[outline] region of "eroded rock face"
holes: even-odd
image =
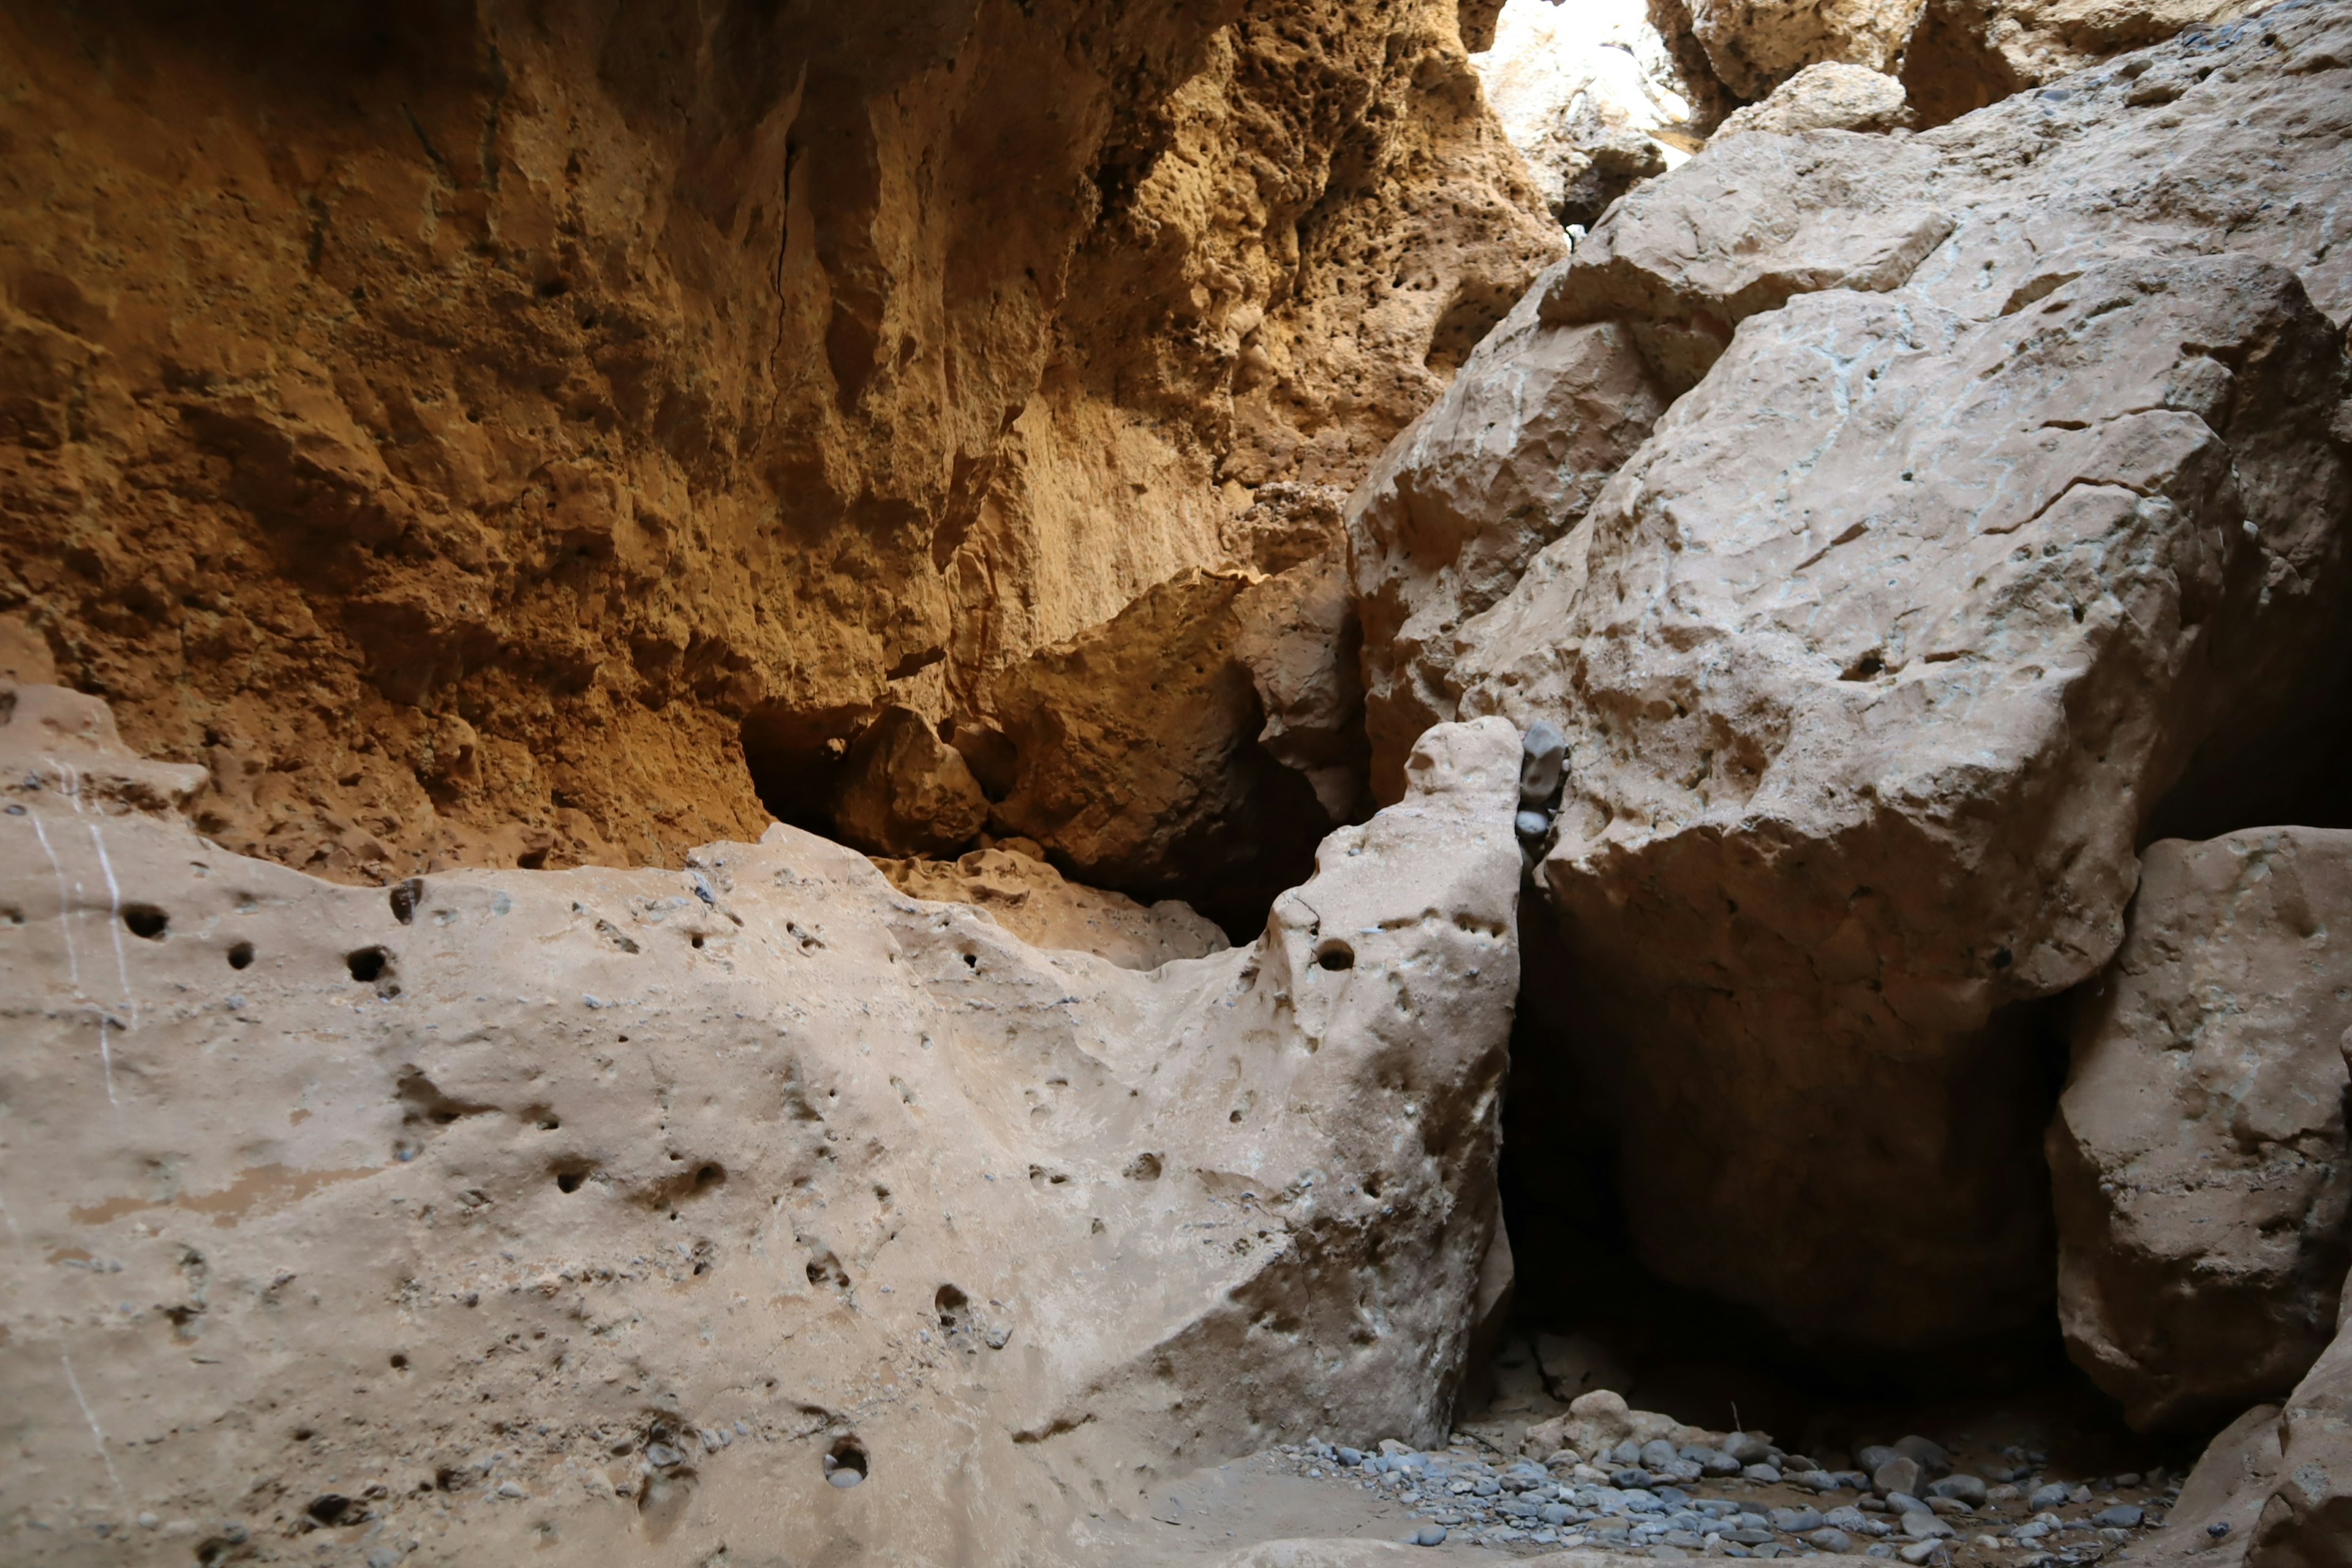
[[[842,838],[855,847],[878,855],[914,856],[949,852],[971,840],[987,822],[990,803],[961,754],[940,737],[928,721],[910,710],[892,708],[866,728],[846,752],[844,777],[834,799],[833,822]]]
[[[2263,9],[2259,0],[1927,0],[1904,60],[1903,74],[1928,124],[1940,124],[2013,93],[2043,85],[2120,54]]]
[[[1087,952],[1127,969],[1150,971],[1173,960],[1206,957],[1231,945],[1219,927],[1178,900],[1168,900],[1148,906],[1118,894],[1066,881],[1049,863],[1020,851],[991,847],[972,851],[953,861],[918,858],[877,860],[877,866],[894,887],[918,900],[973,905],[1032,947]]]
[[[2277,827],[2199,843],[2167,840],[2147,847],[2124,944],[2081,1005],[2069,1079],[2048,1140],[2058,1215],[2060,1311],[2072,1353],[2140,1426],[2187,1424],[2285,1395],[2335,1335],[2340,1286],[2352,1247],[2352,1151],[2346,1146],[2347,1042],[2352,1039],[2352,959],[2333,934],[2352,924],[2352,833]]]
[[[2352,1312],[2341,1317],[2336,1339],[2285,1401],[2277,1416],[2280,1451],[2278,1485],[2263,1506],[2249,1559],[2250,1568],[2344,1568],[2352,1563]]]
[[[686,871],[461,872],[360,890],[209,846],[174,820],[129,810],[142,766],[105,742],[90,700],[28,688],[1,729],[0,900],[21,919],[0,927],[10,1289],[0,1423],[21,1465],[5,1528],[12,1563],[158,1563],[385,1545],[417,1563],[499,1561],[552,1544],[578,1562],[691,1561],[774,1534],[838,1559],[931,1561],[949,1542],[978,1562],[1093,1563],[1093,1517],[1128,1508],[1152,1477],[1318,1427],[1435,1440],[1448,1411],[1494,1215],[1495,1122],[1516,973],[1516,733],[1497,720],[1433,732],[1417,758],[1411,802],[1327,841],[1318,874],[1280,905],[1258,944],[1139,974],[1085,954],[1034,950],[971,907],[905,898],[856,854],[790,828],[696,851]],[[68,760],[41,713],[79,708],[90,740]]]
[[[1888,73],[1899,63],[1920,12],[1922,0],[1666,0],[1669,10],[1681,12],[1687,30],[1701,46],[1717,79],[1743,101],[1759,100],[1806,66],[1831,60]]]
[[[754,837],[767,819],[741,747],[777,792],[890,705],[938,721],[971,705],[992,672],[1108,618],[1178,570],[1219,563],[1234,492],[1276,481],[1349,486],[1561,243],[1479,97],[1449,0],[1359,14],[1321,0],[1265,0],[1131,15],[1095,0],[927,0],[879,9],[729,4],[697,12],[498,4],[380,16],[362,6],[259,7],[201,23],[131,5],[95,11],[34,1],[0,18],[0,46],[25,86],[0,109],[0,610],[25,610],[72,684],[110,693],[135,742],[214,773],[205,829],[234,847],[348,880],[465,863],[667,862],[712,837]]]
[[[1468,711],[1557,720],[1570,738],[1570,785],[1543,876],[1574,951],[1583,1022],[1565,1042],[1611,1107],[1637,1236],[1665,1273],[1759,1306],[1801,1335],[1914,1347],[2027,1321],[2048,1287],[2030,1021],[2008,1008],[2084,980],[2115,951],[2136,872],[2133,836],[2197,748],[2242,731],[2324,652],[2344,586],[2345,452],[2330,424],[2348,388],[2339,332],[2347,277],[2294,203],[2342,181],[2346,98],[2331,89],[2352,9],[2315,5],[2274,12],[2189,100],[2131,110],[2131,84],[2191,56],[2187,44],[2079,79],[2063,104],[2017,103],[1904,142],[1831,133],[1737,136],[1637,193],[1544,287],[1547,320],[1623,323],[1662,379],[1703,377],[1574,529],[1436,658],[1422,652]],[[2277,219],[2227,233],[2200,216],[2239,200],[2254,138],[2281,163]],[[1832,1267],[1826,1250],[1880,1237],[1896,1262],[1863,1279]],[[1874,1125],[1891,1131],[1830,1163],[1805,1155]]]
[[[1559,329],[1538,320],[1540,289],[1530,292],[1475,353],[1445,395],[1393,443],[1349,504],[1348,544],[1349,587],[1362,627],[1365,705],[1373,793],[1392,801],[1402,788],[1402,763],[1417,734],[1453,713],[1459,692],[1448,686],[1459,626],[1507,595],[1536,552],[1573,528],[1610,475],[1640,446],[1666,404],[1630,332],[1612,322]]]

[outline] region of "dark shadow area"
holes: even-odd
[[[2141,847],[2164,838],[2208,839],[2249,827],[2295,826],[2327,828],[2352,828],[2352,626],[2336,639],[2340,649],[2332,664],[2308,673],[2266,716],[2270,721],[2248,731],[2227,727],[2192,754],[2179,780],[2152,811],[2138,838]]]

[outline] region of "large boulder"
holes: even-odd
[[[1320,866],[1249,946],[1139,974],[1085,954],[1034,950],[971,907],[908,899],[856,853],[791,828],[695,851],[684,870],[448,873],[376,889],[335,886],[217,848],[171,817],[135,811],[137,765],[96,740],[68,759],[28,714],[94,702],[29,689],[0,710],[0,938],[10,1261],[0,1429],[13,1463],[0,1556],[29,1565],[390,1555],[420,1563],[520,1560],[552,1544],[578,1563],[709,1562],[767,1540],[798,1561],[934,1561],[946,1542],[974,1562],[1087,1563],[1094,1520],[1136,1515],[1153,1479],[1318,1429],[1433,1442],[1444,1432],[1496,1219],[1496,1124],[1516,975],[1517,734],[1497,720],[1436,731],[1417,753],[1412,803],[1330,837]]]
[[[1691,387],[1570,529],[1485,614],[1405,648],[1426,712],[1553,720],[1569,737],[1570,782],[1539,875],[1565,939],[1563,1023],[1532,1032],[1521,1065],[1611,1131],[1636,1243],[1667,1276],[1756,1306],[1801,1339],[1910,1351],[2032,1324],[2053,1289],[2041,1135],[2049,1103],[2033,1004],[2096,973],[2120,942],[2141,827],[2189,766],[2221,760],[2283,711],[2305,671],[2331,664],[2345,591],[2347,360],[2334,316],[2352,313],[2352,273],[2312,216],[2321,193],[2342,191],[2352,5],[2284,6],[2225,47],[2182,41],[1916,137],[1741,134],[1637,191],[1539,287],[1543,324],[1621,330],[1664,386]],[[1412,557],[1377,558],[1355,541],[1374,719],[1382,692],[1380,585]],[[2135,86],[2195,61],[2206,82],[2178,100],[2134,103]],[[1501,384],[1514,347],[1475,371]]]
[[[1454,713],[1458,693],[1447,686],[1459,626],[1508,594],[1535,553],[1573,528],[1606,480],[1643,442],[1666,404],[1630,332],[1612,322],[1562,329],[1541,321],[1538,285],[1475,352],[1445,395],[1392,443],[1349,505],[1347,551],[1350,591],[1360,624],[1371,786],[1376,798],[1393,802],[1403,787],[1402,763],[1418,733]]]
[[[2352,832],[2277,828],[2252,830],[2201,843],[2164,840],[2147,849],[2123,948],[2082,1003],[2068,1083],[2047,1139],[2058,1218],[2060,1315],[2073,1355],[2141,1427],[2193,1423],[2284,1396],[2335,1336],[2339,1289],[2352,1252],[2352,1151],[2346,1142],[2347,1047],[2352,1047],[2352,957],[2333,933],[2352,927]]]
[[[1667,12],[1698,43],[1714,75],[1739,100],[1758,101],[1808,65],[1832,60],[1885,73],[1898,65],[1921,12],[1922,0],[1663,0]]]
[[[889,856],[937,855],[958,848],[976,836],[988,820],[990,803],[961,753],[940,738],[928,720],[906,708],[890,708],[850,743],[833,802],[833,824],[844,840],[870,853]]]
[[[1913,117],[1903,83],[1895,78],[1866,67],[1827,61],[1807,67],[1775,88],[1767,99],[1735,111],[1717,129],[1717,138],[1758,132],[1789,134],[1817,130],[1885,132],[1907,127]]]

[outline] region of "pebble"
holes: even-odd
[[[1427,1547],[1433,1547],[1443,1544],[1448,1537],[1448,1530],[1443,1526],[1432,1524],[1423,1526],[1405,1538],[1405,1544]]]
[[[1764,1463],[1755,1463],[1746,1467],[1742,1472],[1744,1479],[1755,1483],[1767,1485],[1777,1484],[1781,1480],[1781,1472],[1773,1466]]]
[[[1833,1527],[1825,1527],[1807,1533],[1806,1538],[1810,1543],[1822,1552],[1842,1554],[1852,1552],[1854,1542],[1845,1532]]]
[[[1984,1480],[1972,1475],[1954,1474],[1934,1482],[1928,1489],[1930,1498],[1948,1498],[1975,1507],[1981,1506],[1987,1501],[1989,1488]]]
[[[846,1489],[859,1485],[866,1478],[863,1471],[851,1468],[845,1467],[835,1469],[826,1478],[829,1484],[835,1488]]]
[[[2145,1518],[2144,1510],[2137,1505],[2120,1504],[2103,1510],[2092,1517],[2094,1524],[2103,1527],[2131,1529],[2140,1525]]]
[[[2037,1489],[2029,1495],[2027,1505],[2030,1510],[2039,1511],[2063,1505],[2070,1500],[2071,1488],[2064,1482],[2051,1482]]]
[[[1883,1496],[1917,1495],[1925,1468],[1916,1460],[1907,1456],[1899,1454],[1876,1467],[1872,1475],[1872,1488]]]
[[[1900,1439],[1893,1446],[1898,1454],[1916,1460],[1928,1476],[1939,1476],[1948,1473],[1951,1468],[1949,1456],[1942,1447],[1921,1436],[1909,1435]]]
[[[1904,1514],[1901,1528],[1905,1535],[1916,1541],[1931,1541],[1951,1537],[1955,1532],[1951,1527],[1931,1513],[1920,1511]]]
[[[1940,1549],[1940,1543],[1931,1541],[1921,1541],[1902,1548],[1898,1554],[1902,1561],[1916,1568],[1930,1562]]]

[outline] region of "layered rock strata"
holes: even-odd
[[[26,615],[72,685],[108,695],[142,746],[213,773],[205,828],[236,848],[348,880],[458,864],[667,863],[713,836],[756,836],[766,813],[821,817],[841,745],[892,705],[939,722],[972,705],[992,672],[1112,616],[1155,582],[1224,560],[1223,531],[1267,483],[1350,484],[1562,243],[1483,102],[1447,0],[1380,7],[1269,0],[1130,12],[1088,0],[939,0],[881,8],[725,4],[702,11],[499,5],[381,15],[349,4],[194,15],[26,1],[0,15],[0,611]]]
[[[2284,828],[2251,830],[2206,843],[2160,842],[2146,850],[2125,940],[2113,963],[2081,1000],[2068,1081],[2047,1140],[2058,1215],[2060,1314],[2073,1355],[2144,1427],[2209,1421],[2286,1394],[2336,1335],[2339,1287],[2352,1258],[2352,1150],[2347,1143],[2347,1049],[2352,1047],[2352,956],[2336,934],[2352,925],[2352,833]]]
[[[698,850],[683,871],[459,872],[352,889],[218,848],[156,809],[203,783],[201,771],[130,758],[97,703],[49,687],[9,693],[0,836],[0,1005],[10,1021],[0,1165],[12,1251],[0,1425],[18,1463],[4,1522],[10,1562],[92,1564],[379,1552],[418,1563],[499,1560],[551,1547],[576,1560],[1095,1561],[1090,1534],[1155,1477],[1317,1426],[1432,1441],[1444,1432],[1495,1216],[1496,1111],[1515,985],[1517,733],[1496,720],[1432,732],[1408,803],[1328,840],[1318,874],[1283,900],[1256,944],[1142,973],[1024,944],[972,908],[906,898],[858,855],[791,828]]]
[[[1618,1138],[1625,1196],[1643,1254],[1671,1278],[1745,1301],[1805,1339],[1913,1350],[2030,1323],[2051,1289],[2033,1003],[2095,974],[2120,942],[2140,826],[2189,766],[2229,757],[2333,651],[2345,588],[2347,363],[2336,316],[2352,314],[2352,279],[2320,214],[2345,179],[2352,7],[2284,5],[2222,37],[2179,41],[1935,132],[1899,140],[1831,132],[1738,135],[1631,195],[1494,343],[1360,495],[1349,541],[1370,649],[1411,556],[1391,496],[1459,470],[1526,494],[1560,486],[1557,445],[1585,437],[1573,416],[1549,449],[1444,431],[1457,406],[1565,331],[1616,332],[1661,388],[1694,387],[1583,506],[1452,508],[1454,556],[1561,531],[1488,610],[1367,666],[1376,789],[1423,710],[1554,720],[1569,737],[1569,787],[1540,875],[1569,944],[1573,1020],[1549,1047]],[[1865,1237],[1880,1266],[1853,1271],[1834,1260]]]

